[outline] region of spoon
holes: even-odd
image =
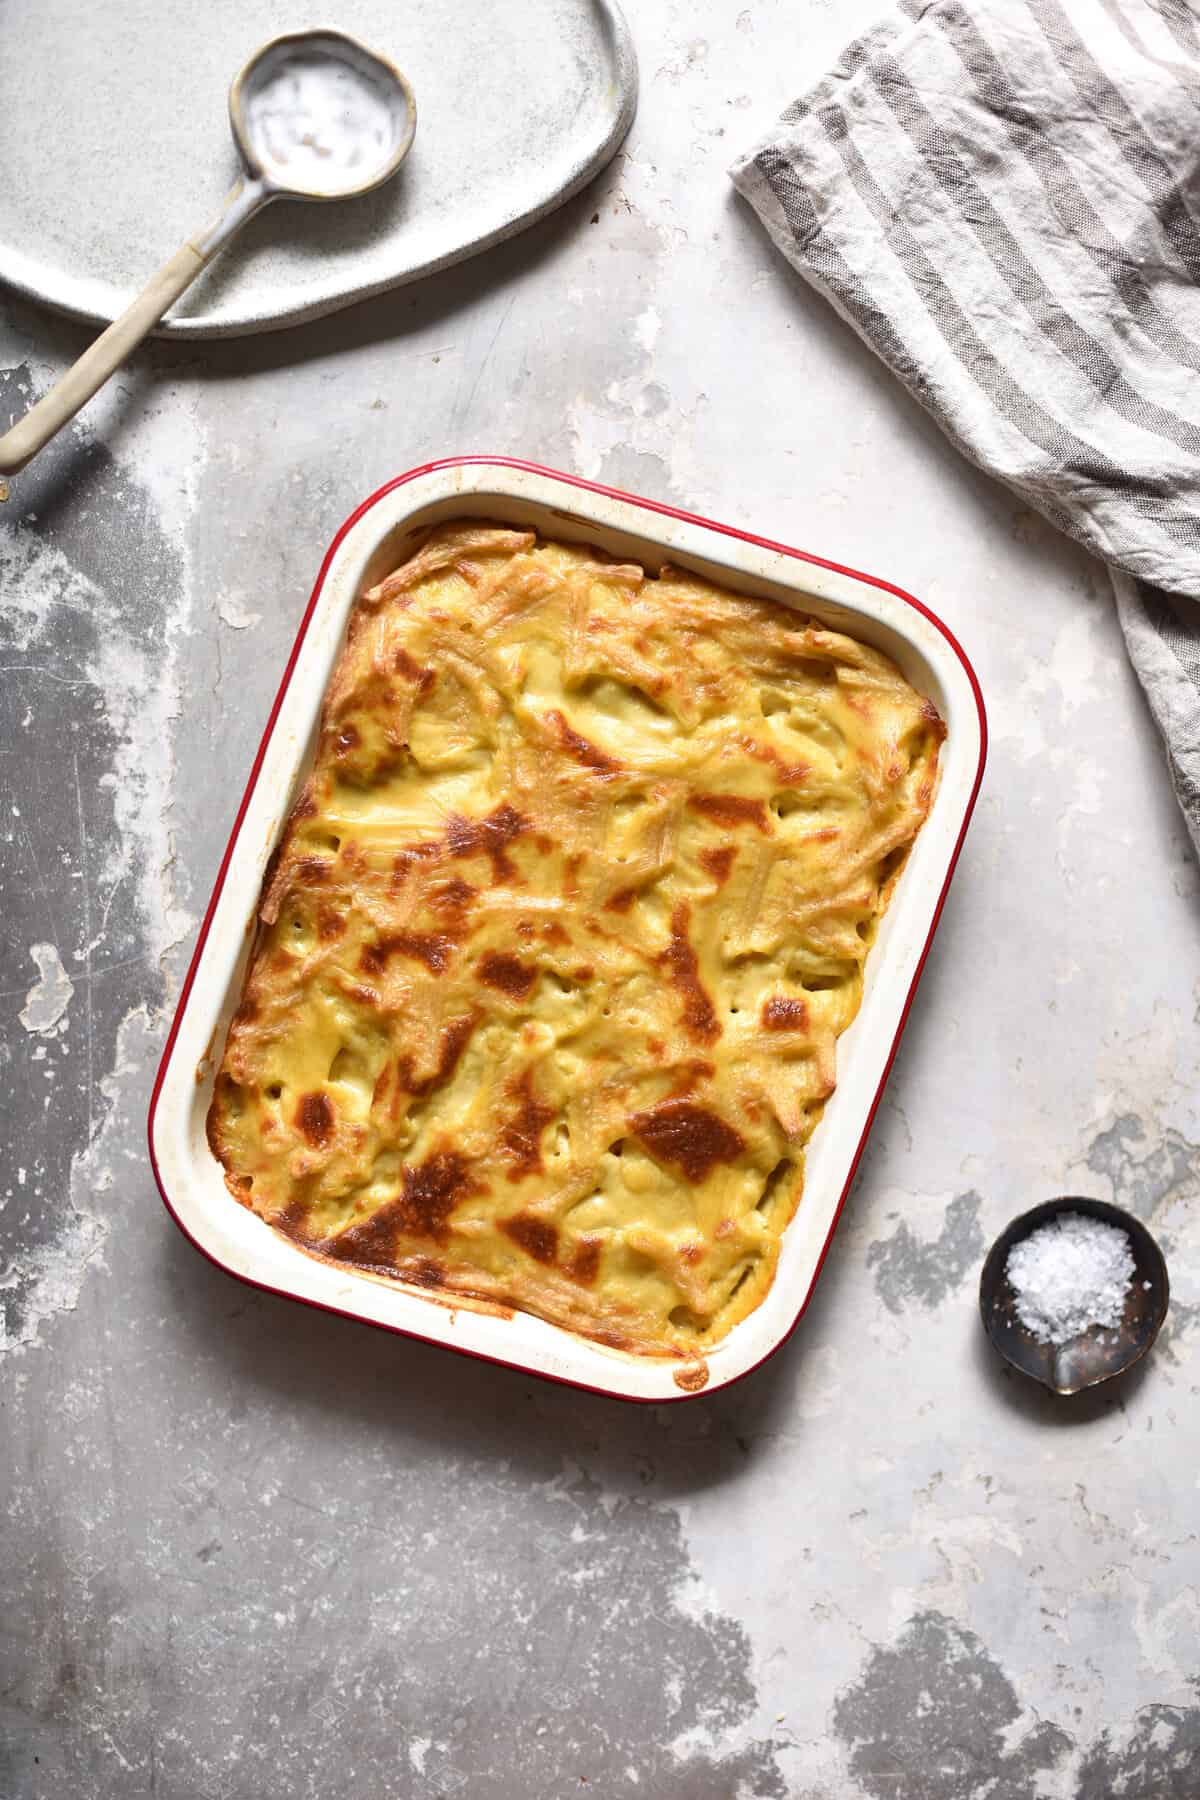
[[[980,1307],[985,1329],[994,1347],[1011,1365],[1063,1397],[1110,1379],[1133,1366],[1153,1345],[1169,1308],[1169,1279],[1163,1254],[1148,1230],[1134,1215],[1112,1204],[1088,1198],[1062,1197],[1043,1203],[1015,1219],[995,1241],[983,1265],[980,1283]],[[1128,1235],[1134,1268],[1122,1318],[1113,1330],[1095,1325],[1063,1344],[1043,1343],[1020,1321],[1016,1311],[1016,1298],[1006,1272],[1009,1251],[1035,1230],[1066,1213],[1082,1214],[1116,1226]]]
[[[244,169],[215,221],[187,241],[153,276],[147,287],[15,426],[0,438],[0,476],[20,470],[102,386],[205,267],[251,217],[276,198],[322,201],[345,199],[377,188],[397,171],[412,144],[416,123],[415,99],[407,80],[390,62],[347,35],[327,28],[278,35],[256,51],[233,81],[228,99],[231,127]],[[7,498],[7,487],[0,479],[0,499]]]

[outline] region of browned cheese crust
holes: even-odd
[[[624,1350],[695,1358],[762,1300],[776,1270],[781,1234],[801,1199],[804,1147],[836,1082],[835,1042],[859,1008],[863,963],[901,865],[931,803],[943,730],[936,712],[880,653],[775,604],[744,598],[675,569],[653,578],[593,551],[479,523],[438,527],[405,565],[359,599],[325,703],[313,769],[264,883],[255,947],[216,1081],[208,1134],[233,1195],[314,1255],[440,1295],[514,1307]]]

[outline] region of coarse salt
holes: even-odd
[[[394,152],[395,126],[388,98],[366,71],[319,53],[281,57],[259,77],[259,85],[248,95],[247,118],[254,146],[269,173],[318,193],[332,195],[374,177]]]
[[[1042,1226],[1014,1246],[1007,1259],[1006,1274],[1015,1294],[1018,1319],[1040,1342],[1061,1345],[1095,1325],[1111,1330],[1120,1323],[1135,1266],[1128,1234],[1120,1228],[1085,1215],[1066,1213]]]

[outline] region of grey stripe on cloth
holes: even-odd
[[[1109,565],[1130,656],[1164,737],[1177,795],[1200,852],[1200,26],[1188,0],[898,0],[892,11],[855,43],[730,172],[781,250],[906,385],[960,449]]]
[[[1013,97],[1005,71],[961,4],[945,5],[936,21],[998,119],[1004,120],[1010,145],[1028,160],[1037,178],[1045,184],[1050,208],[1116,290],[1128,313],[1137,320],[1140,328],[1161,349],[1200,372],[1200,343],[1192,342],[1157,305],[1151,285],[1094,207],[1059,148],[1040,130],[1037,115]],[[1109,11],[1119,11],[1125,0],[1105,0]]]
[[[1160,0],[1159,10],[1168,27],[1182,48],[1195,54],[1200,52],[1200,37],[1194,20],[1188,8],[1188,0]]]
[[[1186,610],[1193,604],[1134,581],[1119,571],[1112,572],[1119,613],[1133,665],[1146,690],[1166,742],[1168,763],[1177,796],[1196,842],[1195,822],[1200,816],[1200,632]]]

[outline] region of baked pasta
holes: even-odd
[[[625,1351],[696,1359],[764,1298],[802,1188],[804,1149],[836,1080],[836,1041],[859,1007],[864,961],[904,859],[931,803],[943,730],[937,714],[884,655],[776,604],[745,598],[675,568],[658,574],[519,530],[461,521],[434,529],[408,561],[358,600],[325,702],[313,768],[266,875],[249,971],[217,1076],[207,1130],[233,1196],[310,1253],[453,1300],[516,1307]]]

